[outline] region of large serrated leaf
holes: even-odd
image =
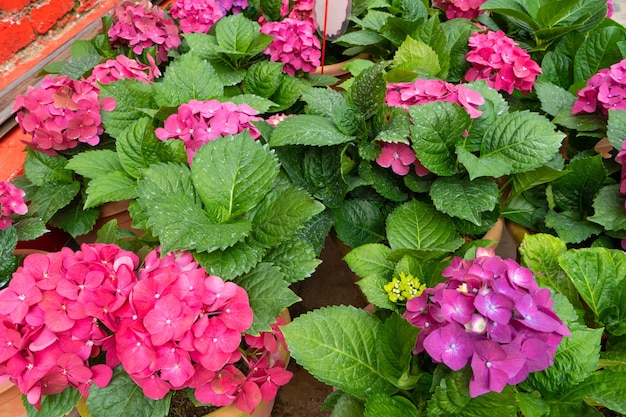
[[[293,358],[319,380],[361,399],[365,399],[375,393],[384,393],[391,394],[398,389],[388,382],[378,368],[376,357],[376,337],[382,325],[378,319],[364,311],[351,306],[332,306],[313,311],[300,316],[282,329]]]
[[[599,29],[588,36],[579,47],[574,58],[574,82],[581,82],[586,81],[592,76],[597,73],[600,69],[609,67],[622,59],[621,51],[619,50],[618,43],[626,40],[626,34],[621,27],[610,26]]]
[[[330,118],[336,108],[347,106],[347,100],[344,92],[323,88],[310,88],[303,92],[302,98],[307,104],[307,113],[313,115],[325,116]]]
[[[350,199],[344,201],[337,209],[333,210],[336,219],[334,225],[336,231],[340,239],[349,247],[356,247],[365,244],[378,242],[384,240],[385,236],[384,227],[385,218],[378,205],[367,199]]]
[[[268,192],[274,179],[278,175],[279,164],[274,154],[265,146],[253,140],[247,132],[229,137],[221,137],[204,145],[196,152],[191,169],[192,180],[199,195],[209,212],[213,221],[217,223],[234,218],[248,211],[257,205]]]
[[[596,156],[579,158],[571,161],[567,166],[568,174],[554,181],[550,185],[550,190],[553,200],[555,206],[562,210],[573,210],[582,213],[590,213],[594,198],[602,187],[607,176],[607,172],[604,166],[601,155],[594,155]]]
[[[69,184],[48,184],[38,188],[31,200],[29,207],[29,212],[36,215],[46,222],[59,210],[69,204],[80,191],[80,183],[76,181]]]
[[[259,31],[260,26],[256,23],[249,20],[242,14],[237,14],[224,17],[217,22],[215,26],[215,35],[218,45],[228,50],[236,52],[247,52]]]
[[[87,198],[85,202],[84,208],[90,208],[98,206],[107,202],[118,201],[129,199],[137,198],[136,185],[136,181],[124,173],[118,171],[108,173],[94,178],[88,183],[87,190]]]
[[[375,275],[383,276],[387,281],[391,280],[396,263],[388,259],[392,249],[382,244],[374,243],[360,246],[353,249],[344,257],[344,259],[352,271],[360,277]]]
[[[175,107],[188,102],[193,99],[202,101],[216,98],[223,95],[223,86],[214,68],[208,63],[193,53],[187,53],[179,57],[168,66],[160,82],[154,84],[155,100],[159,106]]]
[[[248,294],[251,308],[254,312],[254,321],[247,333],[254,334],[258,334],[258,332],[271,330],[270,326],[284,309],[301,300],[293,291],[289,289],[288,284],[282,273],[277,267],[270,264],[261,263],[252,271],[240,279],[235,280],[236,283],[244,288]]]
[[[537,82],[534,86],[535,90],[540,101],[542,110],[555,117],[563,108],[571,112],[572,107],[576,101],[576,96],[565,89],[554,84],[545,82]]]
[[[195,256],[199,264],[206,268],[207,272],[212,275],[216,275],[226,280],[232,280],[248,272],[258,264],[263,258],[267,250],[257,243],[246,238],[223,250],[217,250],[209,252],[204,252],[196,253]]]
[[[468,127],[470,123],[469,115],[460,106],[446,102],[433,102],[427,104],[412,106],[408,109],[412,119],[411,134],[412,146],[420,162],[430,171],[438,175],[446,176],[453,175],[457,171],[455,151],[455,146],[463,142],[463,133]]]
[[[140,178],[142,170],[159,161],[157,154],[157,150],[159,142],[155,134],[151,119],[146,118],[142,118],[132,125],[127,134],[118,138],[116,142],[116,148],[119,159],[126,173],[134,178]]]
[[[354,81],[350,87],[347,94],[348,102],[358,108],[366,119],[372,117],[383,105],[386,95],[386,84],[382,76],[385,64],[378,64],[367,68],[355,77]]]
[[[398,313],[393,313],[390,317],[385,320],[379,334],[379,343],[377,346],[377,358],[379,362],[379,367],[386,376],[389,381],[393,381],[395,385],[402,389],[411,388],[417,380],[408,376],[411,366],[412,354],[419,331],[419,328],[411,324]]]
[[[404,397],[400,396],[393,397],[382,394],[376,394],[367,399],[364,417],[407,416],[414,416],[418,415],[418,411],[415,405],[411,401]]]
[[[316,253],[313,247],[308,243],[298,238],[294,238],[281,244],[281,245],[271,248],[263,258],[263,261],[270,263],[279,268],[284,275],[285,280],[289,283],[293,283],[310,277],[322,261],[316,258]]]
[[[341,144],[353,141],[356,137],[343,134],[336,126],[333,122],[325,117],[314,115],[293,115],[282,121],[274,130],[269,142],[272,147],[291,145],[327,146]]]
[[[62,229],[74,237],[85,234],[92,230],[100,213],[100,209],[86,209],[74,202],[56,213],[49,221],[50,225]]]
[[[393,210],[387,220],[387,237],[392,250],[409,249],[421,251],[436,251],[451,252],[462,246],[463,240],[456,232],[452,220],[429,204],[416,200],[412,200]]]
[[[626,137],[626,110],[609,110],[608,114],[607,133],[607,137],[614,148],[618,150],[622,150],[624,141]]]
[[[278,62],[262,61],[252,65],[248,70],[242,84],[243,91],[247,94],[254,94],[263,97],[268,98],[277,90],[281,77],[283,64]]]
[[[61,156],[51,156],[33,149],[28,149],[24,164],[24,168],[27,178],[34,184],[40,186],[47,184],[68,184],[73,182],[72,172],[67,167],[68,160]]]
[[[53,417],[64,416],[72,411],[81,397],[80,392],[73,388],[69,388],[58,394],[42,396],[41,406],[41,410],[36,410],[28,401],[24,401],[24,404],[29,417]],[[94,414],[93,417],[101,417]]]
[[[586,379],[581,383],[573,387],[564,393],[560,398],[563,402],[576,401],[582,402],[583,400],[595,403],[610,409],[621,414],[626,414],[626,402],[623,394],[626,389],[626,373],[602,370],[593,373],[590,377]]]
[[[594,215],[587,219],[600,225],[606,230],[615,231],[626,230],[626,201],[626,197],[621,193],[619,184],[605,186],[599,191],[593,203]]]
[[[493,210],[498,202],[500,194],[497,184],[491,178],[478,178],[472,181],[466,178],[454,177],[441,177],[436,179],[431,186],[430,195],[436,208],[442,212],[452,216],[467,220],[479,226],[482,224],[482,217],[480,213]]]
[[[437,52],[428,44],[419,40],[415,40],[408,35],[399,47],[394,56],[393,63],[394,69],[399,70],[411,71],[420,74],[434,76],[438,76],[442,69]]]
[[[602,230],[600,226],[585,220],[573,217],[573,216],[579,214],[575,212],[565,212],[559,213],[549,209],[545,217],[545,225],[550,228],[554,229],[559,237],[568,243],[579,243],[595,235],[599,234]]]
[[[117,153],[111,150],[101,149],[103,150],[97,150],[81,152],[73,156],[69,161],[66,168],[70,169],[82,176],[88,178],[94,178],[114,172],[122,172],[123,168]]]

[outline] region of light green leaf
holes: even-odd
[[[352,306],[331,306],[312,311],[298,317],[282,329],[293,358],[319,380],[364,400],[374,393],[383,393],[390,394],[398,390],[388,382],[378,368],[376,356],[376,337],[382,325],[377,318]]]
[[[141,388],[123,371],[121,366],[113,369],[113,377],[109,385],[103,388],[93,385],[88,398],[87,403],[91,416],[123,417],[131,415],[138,417],[148,417],[165,416],[169,409],[170,397],[168,396],[161,400],[152,400],[145,396]]]
[[[254,312],[254,321],[247,333],[256,334],[261,331],[271,331],[270,326],[285,308],[301,300],[293,291],[289,289],[287,281],[283,279],[283,275],[278,268],[272,265],[261,263],[251,272],[240,279],[235,280],[236,283],[244,288],[248,294],[251,308]]]
[[[219,20],[215,27],[215,35],[217,43],[223,48],[231,51],[242,52],[248,51],[261,27],[258,24],[249,20],[242,14],[237,14],[224,17]]]
[[[398,306],[390,300],[388,294],[384,289],[384,285],[388,284],[390,280],[381,275],[370,275],[359,279],[356,283],[367,300],[370,303],[379,308],[387,310],[397,310]]]
[[[571,401],[582,400],[592,403],[601,405],[621,414],[626,414],[626,400],[623,395],[626,389],[626,372],[599,371],[593,373],[590,377],[566,392],[562,395],[561,400],[565,402]]]
[[[415,405],[409,400],[402,396],[393,397],[382,394],[376,394],[367,399],[364,417],[386,417],[409,416],[414,416],[418,415],[418,411]]]
[[[114,172],[123,172],[123,168],[117,153],[111,150],[103,149],[102,150],[84,151],[73,156],[69,161],[66,168],[70,169],[82,176],[88,178],[95,178]]]
[[[34,184],[38,186],[43,186],[47,184],[71,184],[74,180],[72,173],[66,166],[68,162],[66,158],[62,156],[51,156],[33,149],[28,149],[24,164],[24,170],[27,178]]]
[[[45,222],[49,221],[52,216],[59,210],[69,204],[80,191],[80,184],[76,181],[69,184],[48,184],[38,188],[32,198],[29,208],[29,213],[35,214]]]
[[[126,173],[134,178],[141,178],[141,170],[148,167],[152,164],[159,162],[157,154],[157,150],[159,142],[155,134],[151,119],[146,118],[142,118],[130,127],[127,134],[120,137],[116,140],[116,148],[119,159]]]
[[[26,241],[33,240],[48,232],[45,224],[40,218],[28,217],[27,218],[21,219],[12,225],[15,227],[6,229],[4,230],[16,230],[19,241]],[[13,243],[13,248],[14,247],[17,242]],[[0,243],[4,240],[0,239]]]
[[[254,94],[262,97],[269,98],[276,90],[280,82],[282,72],[283,64],[278,62],[262,61],[252,65],[248,70],[242,84],[243,91],[247,94]]]
[[[136,186],[136,181],[124,173],[117,171],[102,175],[92,179],[88,184],[87,191],[87,198],[84,207],[85,209],[95,207],[108,202],[125,200],[126,199],[132,199],[137,197]]]
[[[437,76],[441,70],[441,65],[437,53],[427,44],[419,40],[415,40],[408,35],[396,52],[393,59],[393,65],[394,69],[411,71],[422,74],[426,73],[432,76]]]
[[[303,92],[311,88],[307,82],[300,78],[289,76],[285,74],[281,74],[280,81],[275,92],[271,95],[270,99],[273,104],[271,108],[273,112],[281,111],[287,109],[297,102]]]
[[[382,244],[374,243],[357,247],[352,250],[343,258],[353,272],[360,277],[365,277],[374,275],[383,277],[388,281],[391,281],[395,266],[395,262],[387,259],[391,252],[390,248]]]
[[[621,27],[608,26],[595,31],[588,36],[579,47],[574,58],[574,82],[579,82],[586,81],[601,69],[609,67],[622,59],[621,51],[619,50],[618,43],[626,40],[626,34]]]
[[[270,263],[279,268],[284,275],[284,279],[289,283],[293,283],[310,277],[322,261],[316,258],[314,249],[309,243],[297,238],[293,238],[275,247],[271,248],[263,258],[264,262]]]
[[[349,394],[339,391],[333,391],[326,399],[322,407],[322,411],[332,407],[332,411],[329,417],[364,417],[364,405],[362,401]]]
[[[623,144],[626,137],[626,110],[609,110],[608,114],[607,133],[607,137],[614,148],[618,150],[622,150]]]
[[[432,172],[438,175],[447,176],[455,174],[457,170],[455,152],[455,147],[463,141],[463,132],[470,126],[470,118],[466,111],[461,107],[452,103],[444,102],[433,102],[420,105],[410,106],[408,110],[412,120],[411,132],[412,136],[412,147],[421,163]]]
[[[531,393],[517,392],[516,395],[516,399],[519,407],[525,417],[540,417],[545,415],[549,413],[550,409],[549,405],[538,396]]]
[[[626,333],[626,286],[626,253],[621,250],[611,250],[604,248],[586,248],[575,250],[571,250],[559,256],[559,264],[568,275],[578,290],[582,298],[597,318],[598,322],[605,326],[610,334],[620,335]]]
[[[534,22],[534,18],[525,7],[527,2],[518,0],[489,0],[480,7],[481,10],[490,10],[503,15],[512,17],[526,24],[531,28],[537,28],[537,24]]]
[[[420,251],[452,252],[462,245],[463,239],[455,232],[454,225],[449,217],[437,211],[432,205],[416,200],[412,200],[395,209],[389,216],[387,220],[387,237],[392,250],[409,249]]]
[[[267,250],[257,243],[248,238],[238,242],[231,246],[222,250],[221,249],[209,252],[204,252],[196,253],[195,257],[199,264],[205,268],[209,274],[216,275],[226,280],[233,280],[242,275],[251,271],[263,258]]]
[[[552,83],[542,82],[536,82],[534,87],[541,104],[541,109],[552,116],[556,116],[562,109],[567,109],[571,114],[571,109],[575,102],[577,97],[565,89]]]
[[[302,93],[302,100],[307,103],[306,114],[324,116],[331,118],[336,108],[346,107],[347,103],[345,93],[327,88],[310,88]]]
[[[196,152],[191,169],[192,180],[199,195],[209,212],[213,222],[217,223],[234,218],[250,210],[257,205],[269,190],[274,179],[278,173],[279,167],[277,159],[267,147],[253,140],[247,132],[229,137],[222,137],[205,144]]]
[[[269,142],[272,147],[288,145],[300,145],[325,146],[341,144],[353,141],[356,137],[343,134],[335,125],[332,121],[322,116],[310,115],[293,115],[282,121],[274,130]]]
[[[616,231],[626,230],[626,197],[621,193],[619,184],[603,186],[596,196],[593,202],[594,215],[588,218],[588,220],[601,225],[605,230]]]
[[[160,106],[169,107],[177,107],[192,100],[207,100],[214,99],[223,95],[223,86],[215,70],[210,64],[191,52],[182,55],[173,61],[168,65],[160,82],[154,83],[154,94],[156,103]]]
[[[471,180],[481,177],[503,177],[512,171],[512,166],[511,161],[505,160],[496,155],[482,156],[478,157],[473,154],[461,146],[457,146],[456,150],[459,162],[463,165],[468,172]]]
[[[362,114],[364,119],[369,119],[383,106],[387,91],[386,84],[383,78],[383,73],[385,64],[383,63],[366,68],[354,78],[354,81],[347,92],[348,103],[354,105]]]
[[[500,194],[497,184],[491,178],[478,178],[472,181],[467,178],[454,177],[441,177],[436,179],[431,186],[430,195],[436,208],[443,213],[466,220],[480,226],[482,223],[482,217],[481,213],[493,210],[498,202]]]
[[[378,337],[377,352],[379,367],[388,380],[392,382],[401,389],[408,389],[413,387],[417,381],[418,376],[414,375],[410,375],[411,368],[412,354],[419,331],[419,328],[411,324],[398,313],[393,313],[390,317],[385,320]]]
[[[533,170],[516,174],[512,176],[512,180],[513,190],[516,195],[542,184],[550,183],[560,178],[568,173],[568,171],[558,170],[548,166],[543,166]]]
[[[583,220],[577,219],[570,216],[571,213],[567,212],[559,213],[549,209],[545,217],[545,225],[550,228],[554,229],[559,237],[567,243],[579,243],[589,238],[594,235],[600,234],[603,231],[599,225]]]

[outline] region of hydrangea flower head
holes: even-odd
[[[153,61],[150,66],[129,58],[124,55],[119,55],[114,59],[110,59],[103,63],[95,66],[87,80],[92,83],[98,82],[101,84],[107,84],[122,79],[134,79],[142,82],[146,84],[151,84],[155,78],[161,75],[160,71]]]
[[[248,0],[215,0],[218,5],[222,10],[223,14],[231,13],[236,14],[241,13],[248,5]]]
[[[401,272],[399,275],[399,280],[396,276],[389,283],[384,286],[384,288],[387,293],[390,300],[395,303],[398,302],[405,302],[410,299],[421,295],[426,288],[426,285],[421,283],[419,280],[412,275]]]
[[[417,159],[415,153],[408,144],[402,143],[391,143],[383,142],[381,145],[382,151],[380,155],[375,161],[381,166],[387,168],[391,167],[394,172],[399,175],[404,175],[408,174],[410,167]]]
[[[59,151],[75,148],[80,143],[86,143],[92,146],[97,145],[100,140],[99,136],[104,132],[101,121],[100,108],[111,112],[115,107],[115,99],[105,98],[100,103],[100,92],[96,83],[84,80],[74,80],[66,76],[45,75],[39,87],[29,86],[26,93],[17,97],[13,109],[17,113],[16,119],[23,132],[32,135],[32,140],[29,146],[51,155]]]
[[[576,114],[584,112],[589,113],[593,113],[599,108],[603,114],[608,114],[608,110],[622,110],[626,109],[626,58],[608,68],[601,69],[587,81],[587,85],[576,93],[578,97],[572,109],[572,113]]]
[[[172,18],[166,16],[164,10],[157,6],[153,5],[147,0],[134,1],[126,0],[114,8],[113,15],[113,22],[108,31],[108,35],[113,46],[120,45],[126,45],[137,55],[141,55],[144,50],[153,46],[157,48],[156,58],[158,63],[165,62],[167,58],[167,52],[180,46],[181,40],[177,26]]]
[[[211,27],[220,19],[225,16],[225,8],[220,6],[218,0],[177,0],[172,6],[169,12],[171,16],[177,20],[183,33],[208,33]]]
[[[290,75],[294,75],[299,70],[310,73],[314,72],[321,63],[321,44],[315,33],[315,25],[312,19],[301,20],[289,17],[281,21],[275,22],[267,22],[262,25],[261,32],[274,38],[267,48],[263,52],[270,56],[271,61],[284,63],[283,72]]]
[[[192,100],[180,106],[177,113],[169,116],[164,123],[164,128],[156,128],[156,136],[161,140],[167,140],[173,138],[182,140],[185,144],[190,165],[196,152],[203,144],[222,136],[233,135],[248,129],[253,139],[257,139],[261,134],[251,122],[263,119],[256,116],[258,112],[246,104],[237,105],[230,102],[221,103],[217,100],[202,101]]]
[[[552,309],[551,292],[546,289],[539,288],[531,272],[510,259],[504,260],[495,255],[495,250],[478,248],[475,260],[453,259],[451,263],[441,274],[447,280],[433,288],[428,288],[420,295],[407,301],[404,317],[413,324],[421,328],[414,353],[426,351],[433,361],[443,363],[455,371],[470,364],[473,373],[469,388],[472,398],[488,392],[501,392],[507,384],[515,385],[525,380],[529,373],[545,369],[552,364],[557,347],[564,336],[570,336],[569,330]]]
[[[434,0],[433,5],[438,8],[445,11],[446,16],[448,19],[461,18],[465,18],[471,20],[476,18],[480,14],[484,12],[480,10],[480,6],[487,0]]]
[[[488,85],[494,89],[506,91],[511,95],[515,89],[525,92],[531,91],[536,78],[541,72],[540,66],[531,58],[529,54],[501,31],[488,31],[484,33],[475,33],[469,39],[469,45],[470,49],[466,56],[467,61],[473,64],[465,75],[466,81],[486,80]]]
[[[17,215],[23,215],[27,213],[28,208],[24,201],[25,192],[22,190],[16,187],[9,181],[0,181],[0,230],[6,230],[14,221],[8,216]]]

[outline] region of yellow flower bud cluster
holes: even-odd
[[[419,280],[410,274],[405,274],[404,272],[400,272],[399,279],[395,276],[392,281],[385,285],[384,288],[387,293],[390,300],[395,303],[404,302],[412,298],[420,296],[426,288],[426,284],[421,284]]]

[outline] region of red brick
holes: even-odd
[[[0,11],[10,12],[14,11],[18,11],[24,8],[30,4],[32,2],[29,0],[0,0]]]
[[[99,2],[99,0],[81,0],[79,8],[77,10],[78,13],[82,13],[90,10],[97,6]]]
[[[11,59],[13,54],[27,45],[34,40],[36,36],[34,32],[28,17],[23,17],[18,20],[0,21],[0,63],[6,62]]]
[[[73,9],[74,5],[73,0],[47,0],[39,6],[31,8],[31,17],[33,24],[33,26],[37,33],[43,34],[50,30],[59,20]]]

